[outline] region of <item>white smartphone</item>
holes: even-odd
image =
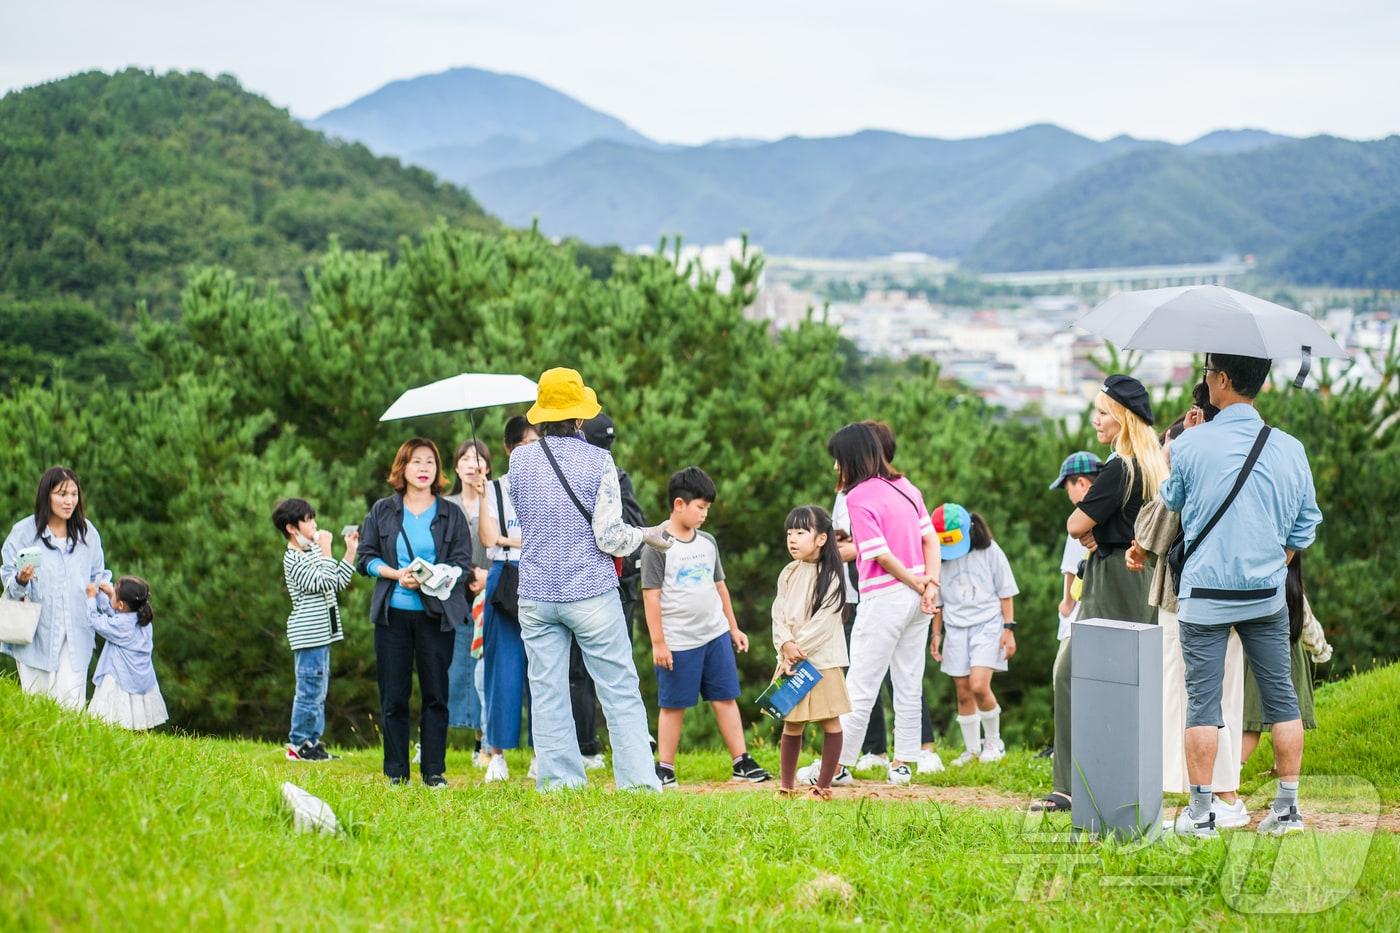
[[[42,562],[42,548],[35,546],[22,549],[18,552],[16,560],[18,569],[23,569],[29,567],[36,567]]]
[[[341,531],[341,536],[344,538],[359,531],[359,526],[354,524],[344,525]]]

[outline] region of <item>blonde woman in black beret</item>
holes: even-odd
[[[1079,619],[1101,618],[1146,624],[1156,623],[1156,609],[1149,604],[1150,577],[1127,569],[1123,556],[1133,542],[1137,517],[1145,501],[1153,500],[1169,469],[1153,426],[1153,415],[1147,391],[1137,379],[1124,375],[1109,375],[1096,398],[1093,424],[1099,441],[1114,451],[1067,521],[1067,531],[1091,551],[1085,567]],[[1048,810],[1069,810],[1072,762],[1069,731],[1070,712],[1066,703],[1063,712],[1057,705],[1054,762],[1054,789],[1036,808]],[[1070,652],[1065,652],[1056,664],[1055,679],[1071,677]]]

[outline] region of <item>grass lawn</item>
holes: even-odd
[[[97,928],[340,928],[539,927],[575,929],[825,926],[912,928],[950,921],[1000,928],[1357,928],[1396,923],[1400,867],[1400,834],[1344,830],[1275,841],[1242,832],[1193,846],[1173,839],[1142,847],[1069,841],[1067,818],[927,800],[840,799],[829,804],[775,800],[765,789],[720,793],[620,794],[602,787],[542,796],[523,780],[527,758],[511,758],[516,781],[486,786],[463,752],[449,756],[449,791],[388,787],[379,773],[379,751],[359,751],[324,766],[289,763],[269,744],[121,732],[21,695],[12,679],[0,681],[0,848],[0,927],[7,929]],[[1400,789],[1400,726],[1391,699],[1400,687],[1400,668],[1390,668],[1327,687],[1318,696],[1321,729],[1310,735],[1308,772],[1363,777],[1392,811]],[[1026,797],[1048,785],[1049,762],[1017,751],[1002,763],[917,779],[919,784],[974,785]],[[278,793],[289,778],[330,803],[348,830],[340,837],[296,835]],[[728,758],[721,752],[683,754],[677,764],[683,785],[728,778]],[[1266,763],[1253,766],[1245,790],[1268,789],[1257,773]],[[777,767],[770,747],[755,754],[765,766]]]

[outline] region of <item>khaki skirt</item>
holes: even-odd
[[[799,722],[803,723],[820,721],[838,717],[851,711],[852,707],[841,667],[820,669],[821,678],[784,719],[788,722]]]

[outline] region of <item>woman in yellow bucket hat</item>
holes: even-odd
[[[532,729],[538,765],[537,784],[541,789],[583,786],[586,782],[583,760],[579,752],[567,684],[571,640],[576,639],[595,684],[608,723],[616,787],[660,790],[650,752],[647,718],[617,587],[616,557],[628,556],[644,543],[665,551],[670,545],[660,528],[644,529],[624,523],[616,468],[609,452],[589,444],[581,435],[581,423],[602,411],[596,394],[574,369],[554,368],[541,375],[536,402],[526,417],[542,434],[539,442],[513,450],[510,460],[511,492],[521,529],[521,556],[519,568],[519,619],[528,661],[532,703]]]

